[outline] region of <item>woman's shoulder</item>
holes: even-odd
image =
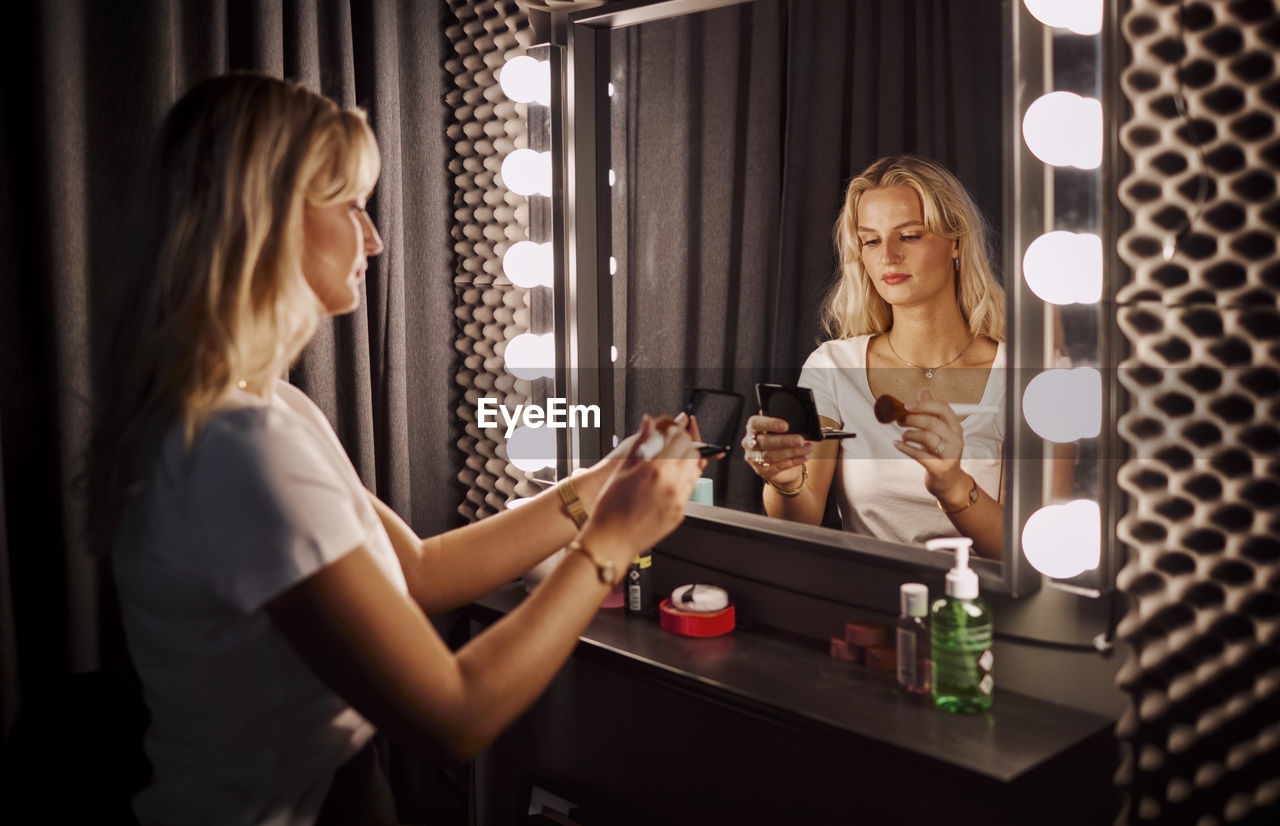
[[[211,414],[194,446],[198,453],[234,461],[241,460],[268,461],[273,457],[287,456],[308,446],[312,440],[311,429],[304,422],[314,404],[299,390],[284,382],[273,390],[274,397],[270,400],[244,394],[233,396]]]
[[[813,352],[809,358],[819,357],[835,363],[845,364],[852,360],[861,361],[865,354],[868,340],[872,337],[870,333],[847,338],[833,339],[822,342]]]

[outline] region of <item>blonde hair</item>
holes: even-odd
[[[104,367],[103,398],[108,406],[99,417],[92,448],[89,482],[96,523],[113,525],[124,498],[142,487],[167,428],[180,419],[186,446],[191,447],[218,401],[239,381],[260,387],[281,375],[313,336],[321,309],[301,270],[303,206],[328,205],[369,194],[381,170],[377,144],[362,110],[346,109],[296,83],[249,72],[213,78],[194,87],[173,107],[160,128],[140,203],[132,277],[108,362]]]
[[[959,270],[956,288],[957,302],[971,332],[999,342],[1005,340],[1005,293],[993,274],[989,258],[987,225],[968,192],[949,170],[929,159],[908,155],[880,158],[849,183],[843,207],[833,230],[839,270],[837,279],[822,304],[822,322],[827,335],[836,339],[887,332],[893,325],[891,306],[877,293],[863,266],[857,228],[858,208],[864,192],[883,188],[910,187],[920,199],[925,227],[935,235],[958,242]]]

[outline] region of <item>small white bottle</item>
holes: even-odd
[[[928,694],[931,689],[930,662],[930,644],[927,619],[929,606],[927,586],[921,583],[905,583],[900,586],[900,615],[896,624],[896,644],[897,680],[900,687],[913,694]]]

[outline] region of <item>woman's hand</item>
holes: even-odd
[[[584,542],[590,546],[599,541],[602,549],[607,546],[621,548],[627,555],[614,561],[624,568],[634,556],[664,538],[679,525],[705,463],[693,446],[690,427],[696,432],[696,425],[682,415],[676,419],[666,417],[656,420],[646,416],[639,431],[622,443],[599,464],[609,463],[610,475],[598,497],[590,519],[583,531]],[[653,458],[643,459],[637,455],[639,447],[657,432],[665,432],[665,443]],[[625,445],[628,452],[618,456]]]
[[[798,484],[802,477],[801,467],[805,464],[814,446],[801,436],[786,433],[789,428],[786,420],[757,414],[748,419],[745,435],[742,442],[744,460],[756,475],[768,482],[772,482],[784,488]]]
[[[914,403],[907,405],[907,414],[900,422],[906,427],[895,447],[921,464],[925,470],[925,488],[937,499],[957,499],[956,492],[963,486],[965,495],[968,491],[967,476],[959,465],[964,445],[963,427],[948,403],[935,400],[929,390],[922,390]]]
[[[617,471],[622,468],[638,446],[645,441],[640,438],[643,429],[626,437],[609,453],[590,467],[575,472],[572,477],[575,488],[589,513],[594,512],[598,497]],[[682,412],[672,419],[662,417],[668,421],[674,421],[676,425],[684,429],[692,441],[700,441],[700,431],[695,417],[691,417]],[[707,459],[699,457],[699,475],[705,467]]]

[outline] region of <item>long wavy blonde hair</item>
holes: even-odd
[[[369,194],[380,172],[380,154],[364,112],[344,108],[298,84],[258,74],[238,73],[210,79],[194,87],[173,107],[160,127],[138,206],[134,254],[107,362],[101,367],[99,397],[103,400],[92,443],[88,478],[94,534],[108,544],[125,499],[141,490],[167,429],[180,420],[187,447],[195,441],[216,404],[238,382],[260,387],[281,375],[313,336],[321,308],[301,269],[304,205],[329,205]]]
[[[839,270],[837,279],[823,302],[822,319],[825,332],[834,339],[887,332],[893,325],[891,306],[878,294],[864,268],[857,230],[858,207],[863,194],[871,190],[907,186],[917,193],[922,206],[924,224],[933,234],[958,242],[959,272],[956,288],[957,303],[973,334],[1004,342],[1006,324],[1004,292],[991,270],[987,225],[968,192],[949,170],[933,161],[913,155],[887,156],[876,161],[848,184],[844,204],[833,230]]]

